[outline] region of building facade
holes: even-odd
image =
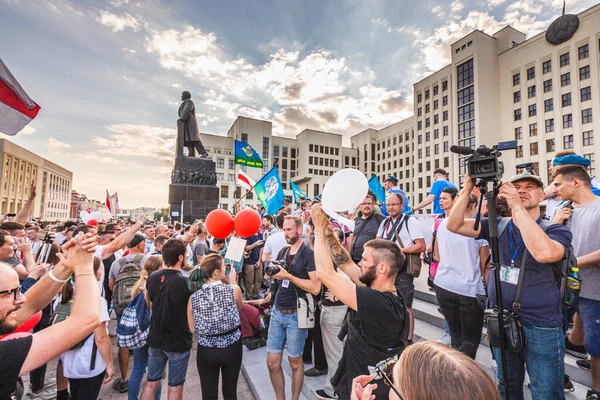
[[[524,34],[509,26],[491,35],[478,30],[472,32],[451,45],[452,63],[413,85],[414,97],[414,116],[379,131],[369,129],[352,137],[352,145],[358,150],[360,159],[359,168],[369,176],[375,172],[383,181],[386,175],[394,175],[399,178],[399,184],[409,195],[411,204],[417,204],[425,198],[431,185],[433,171],[440,166],[449,172],[451,181],[460,184],[465,173],[464,157],[449,152],[453,144],[475,148],[482,145],[491,146],[503,141],[518,140],[517,151],[503,151],[502,158],[507,178],[517,172],[517,165],[531,162],[544,181],[549,182],[548,167],[557,151],[571,149],[591,160],[591,174],[595,175],[596,157],[600,145],[594,138],[600,131],[600,4],[578,14],[580,26],[570,39],[558,45],[548,43],[545,31],[527,40]]]
[[[0,150],[3,160],[0,178],[0,186],[2,195],[1,206],[2,215],[9,213],[17,213],[24,205],[28,199],[31,183],[35,181],[36,189],[36,199],[30,217],[38,217],[44,220],[51,220],[66,221],[70,216],[72,177],[72,172],[13,143],[4,139],[0,139]]]

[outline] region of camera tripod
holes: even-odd
[[[490,269],[494,275],[494,283],[496,299],[496,303],[495,308],[498,312],[500,331],[500,348],[502,372],[499,377],[499,383],[504,389],[504,399],[509,400],[510,396],[507,379],[507,366],[506,343],[501,284],[500,275],[499,242],[498,219],[496,205],[496,201],[499,189],[502,184],[500,180],[496,179],[491,181],[485,180],[478,181],[476,185],[479,189],[481,193],[481,199],[479,203],[477,215],[474,228],[477,231],[479,227],[483,197],[487,200],[489,232],[491,256]],[[489,184],[491,184],[491,190],[488,191]]]

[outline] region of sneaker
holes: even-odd
[[[202,154],[201,153],[200,158],[206,158],[208,157],[208,153],[206,152]]]
[[[591,361],[589,360],[577,360],[576,363],[579,367],[585,370],[590,371],[591,371]]]
[[[590,390],[587,391],[586,400],[599,400],[600,398],[600,392]]]
[[[57,381],[56,378],[57,377],[50,377],[45,380],[44,388],[55,386]]]
[[[118,378],[113,381],[112,388],[120,393],[124,393],[128,391],[128,380],[123,380],[120,378]]]
[[[29,395],[29,399],[32,400],[45,400],[54,399],[57,397],[57,393],[56,388],[44,388],[38,393],[32,393]]]
[[[314,367],[307,370],[304,373],[305,376],[311,377],[315,377],[328,374],[327,373],[327,369],[318,369]]]
[[[574,392],[575,390],[575,388],[568,375],[566,373],[564,376],[564,391],[565,393]]]
[[[326,390],[323,389],[315,391],[315,397],[320,400],[333,400],[337,399],[337,397],[333,397],[328,395],[325,391]]]
[[[575,357],[582,359],[586,359],[587,357],[587,353],[585,347],[582,345],[575,345],[571,343],[566,336],[565,341],[565,348],[566,352],[574,356]]]
[[[451,344],[451,338],[449,334],[443,334],[445,335],[436,342],[441,343],[450,346]]]

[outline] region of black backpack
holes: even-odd
[[[132,290],[134,285],[141,278],[142,267],[140,264],[145,254],[136,254],[132,261],[127,261],[125,257],[117,260],[121,267],[118,274],[113,289],[112,300],[113,308],[119,317],[132,299]]]

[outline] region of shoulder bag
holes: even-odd
[[[405,262],[406,266],[406,271],[411,277],[418,278],[420,274],[422,265],[422,261],[419,253],[404,253],[406,260]],[[405,248],[406,247],[403,243],[397,231],[401,231],[403,225],[406,224],[408,234],[410,237],[410,233],[407,222],[410,217],[409,215],[405,215],[398,229],[394,230],[394,236],[396,240],[401,248]],[[414,240],[411,239],[414,245]]]

